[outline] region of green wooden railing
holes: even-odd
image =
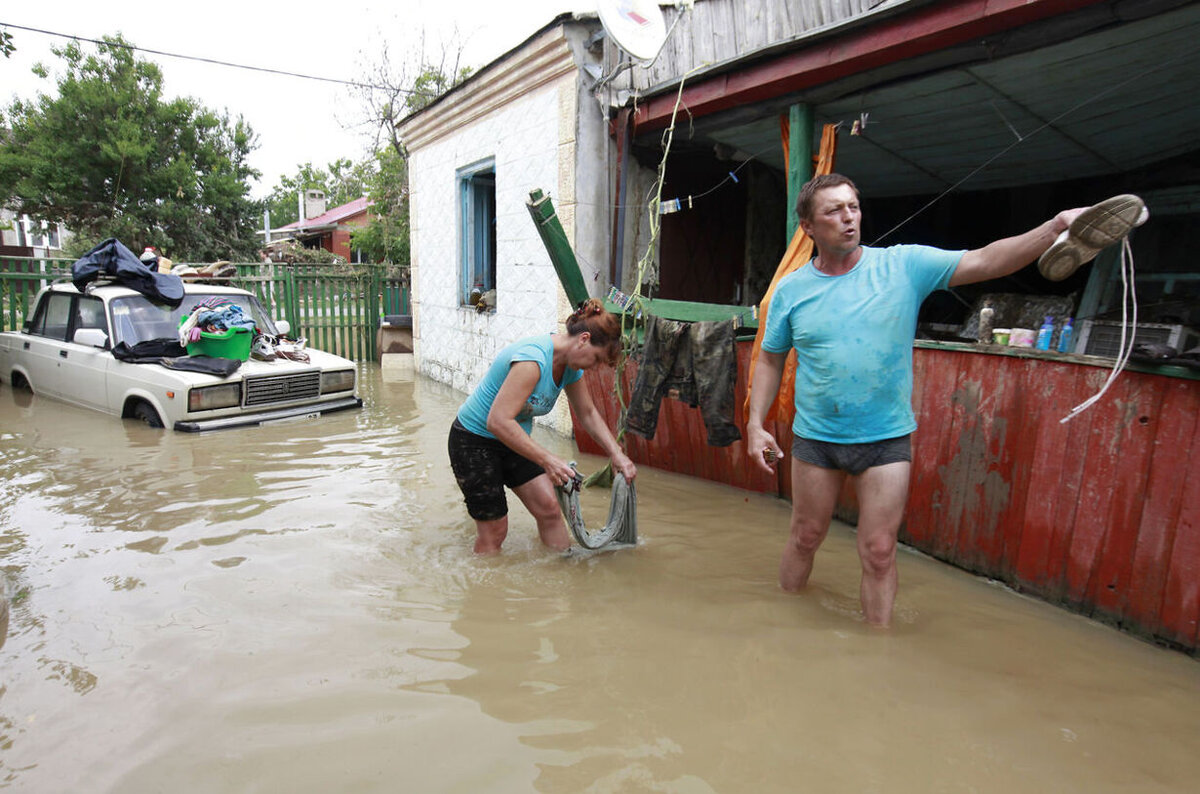
[[[255,294],[273,318],[288,320],[292,337],[306,337],[310,346],[357,360],[373,360],[377,357],[376,336],[384,315],[410,314],[411,293],[406,273],[397,278],[380,265],[360,265],[347,270],[337,270],[328,266],[267,263],[236,263],[237,275],[227,280],[211,281],[243,288]],[[73,260],[0,257],[0,330],[9,331],[21,328],[33,307],[33,300],[39,290],[57,279],[69,279]]]
[[[36,259],[0,257],[0,330],[15,330],[22,326],[32,307],[33,300],[40,289],[59,278],[69,277],[71,261],[58,259]]]

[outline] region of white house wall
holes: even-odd
[[[562,17],[531,36],[526,42],[482,69],[469,80],[401,124],[401,135],[408,150],[412,255],[414,350],[419,372],[465,392],[476,386],[499,349],[523,336],[559,331],[572,309],[526,205],[531,190],[539,189],[551,197],[567,238],[578,256],[580,269],[591,296],[603,297],[608,287],[611,146],[607,123],[578,64],[600,60],[603,48],[586,46],[598,23],[595,19]],[[482,313],[460,303],[460,207],[457,180],[460,168],[493,160],[496,184],[496,310]],[[560,400],[554,413],[537,421],[564,435],[572,431],[567,401]]]

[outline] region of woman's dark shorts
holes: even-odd
[[[499,441],[477,435],[465,429],[456,418],[449,433],[448,448],[450,463],[470,516],[477,521],[490,521],[505,517],[508,511],[504,487],[517,488],[545,472],[543,468],[512,450]]]
[[[799,438],[795,438],[792,450],[793,457],[822,468],[844,471],[852,475],[857,475],[869,468],[899,462],[912,462],[910,434],[901,437],[866,443],[843,444]]]

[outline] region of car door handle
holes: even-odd
[[[68,351],[64,350],[60,350],[58,355],[62,358],[67,358],[68,354]]]

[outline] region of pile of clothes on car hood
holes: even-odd
[[[179,343],[185,346],[200,339],[202,332],[222,334],[233,328],[244,328],[253,333],[257,333],[256,325],[253,319],[245,314],[241,306],[225,297],[213,296],[195,305],[181,324],[179,330]]]

